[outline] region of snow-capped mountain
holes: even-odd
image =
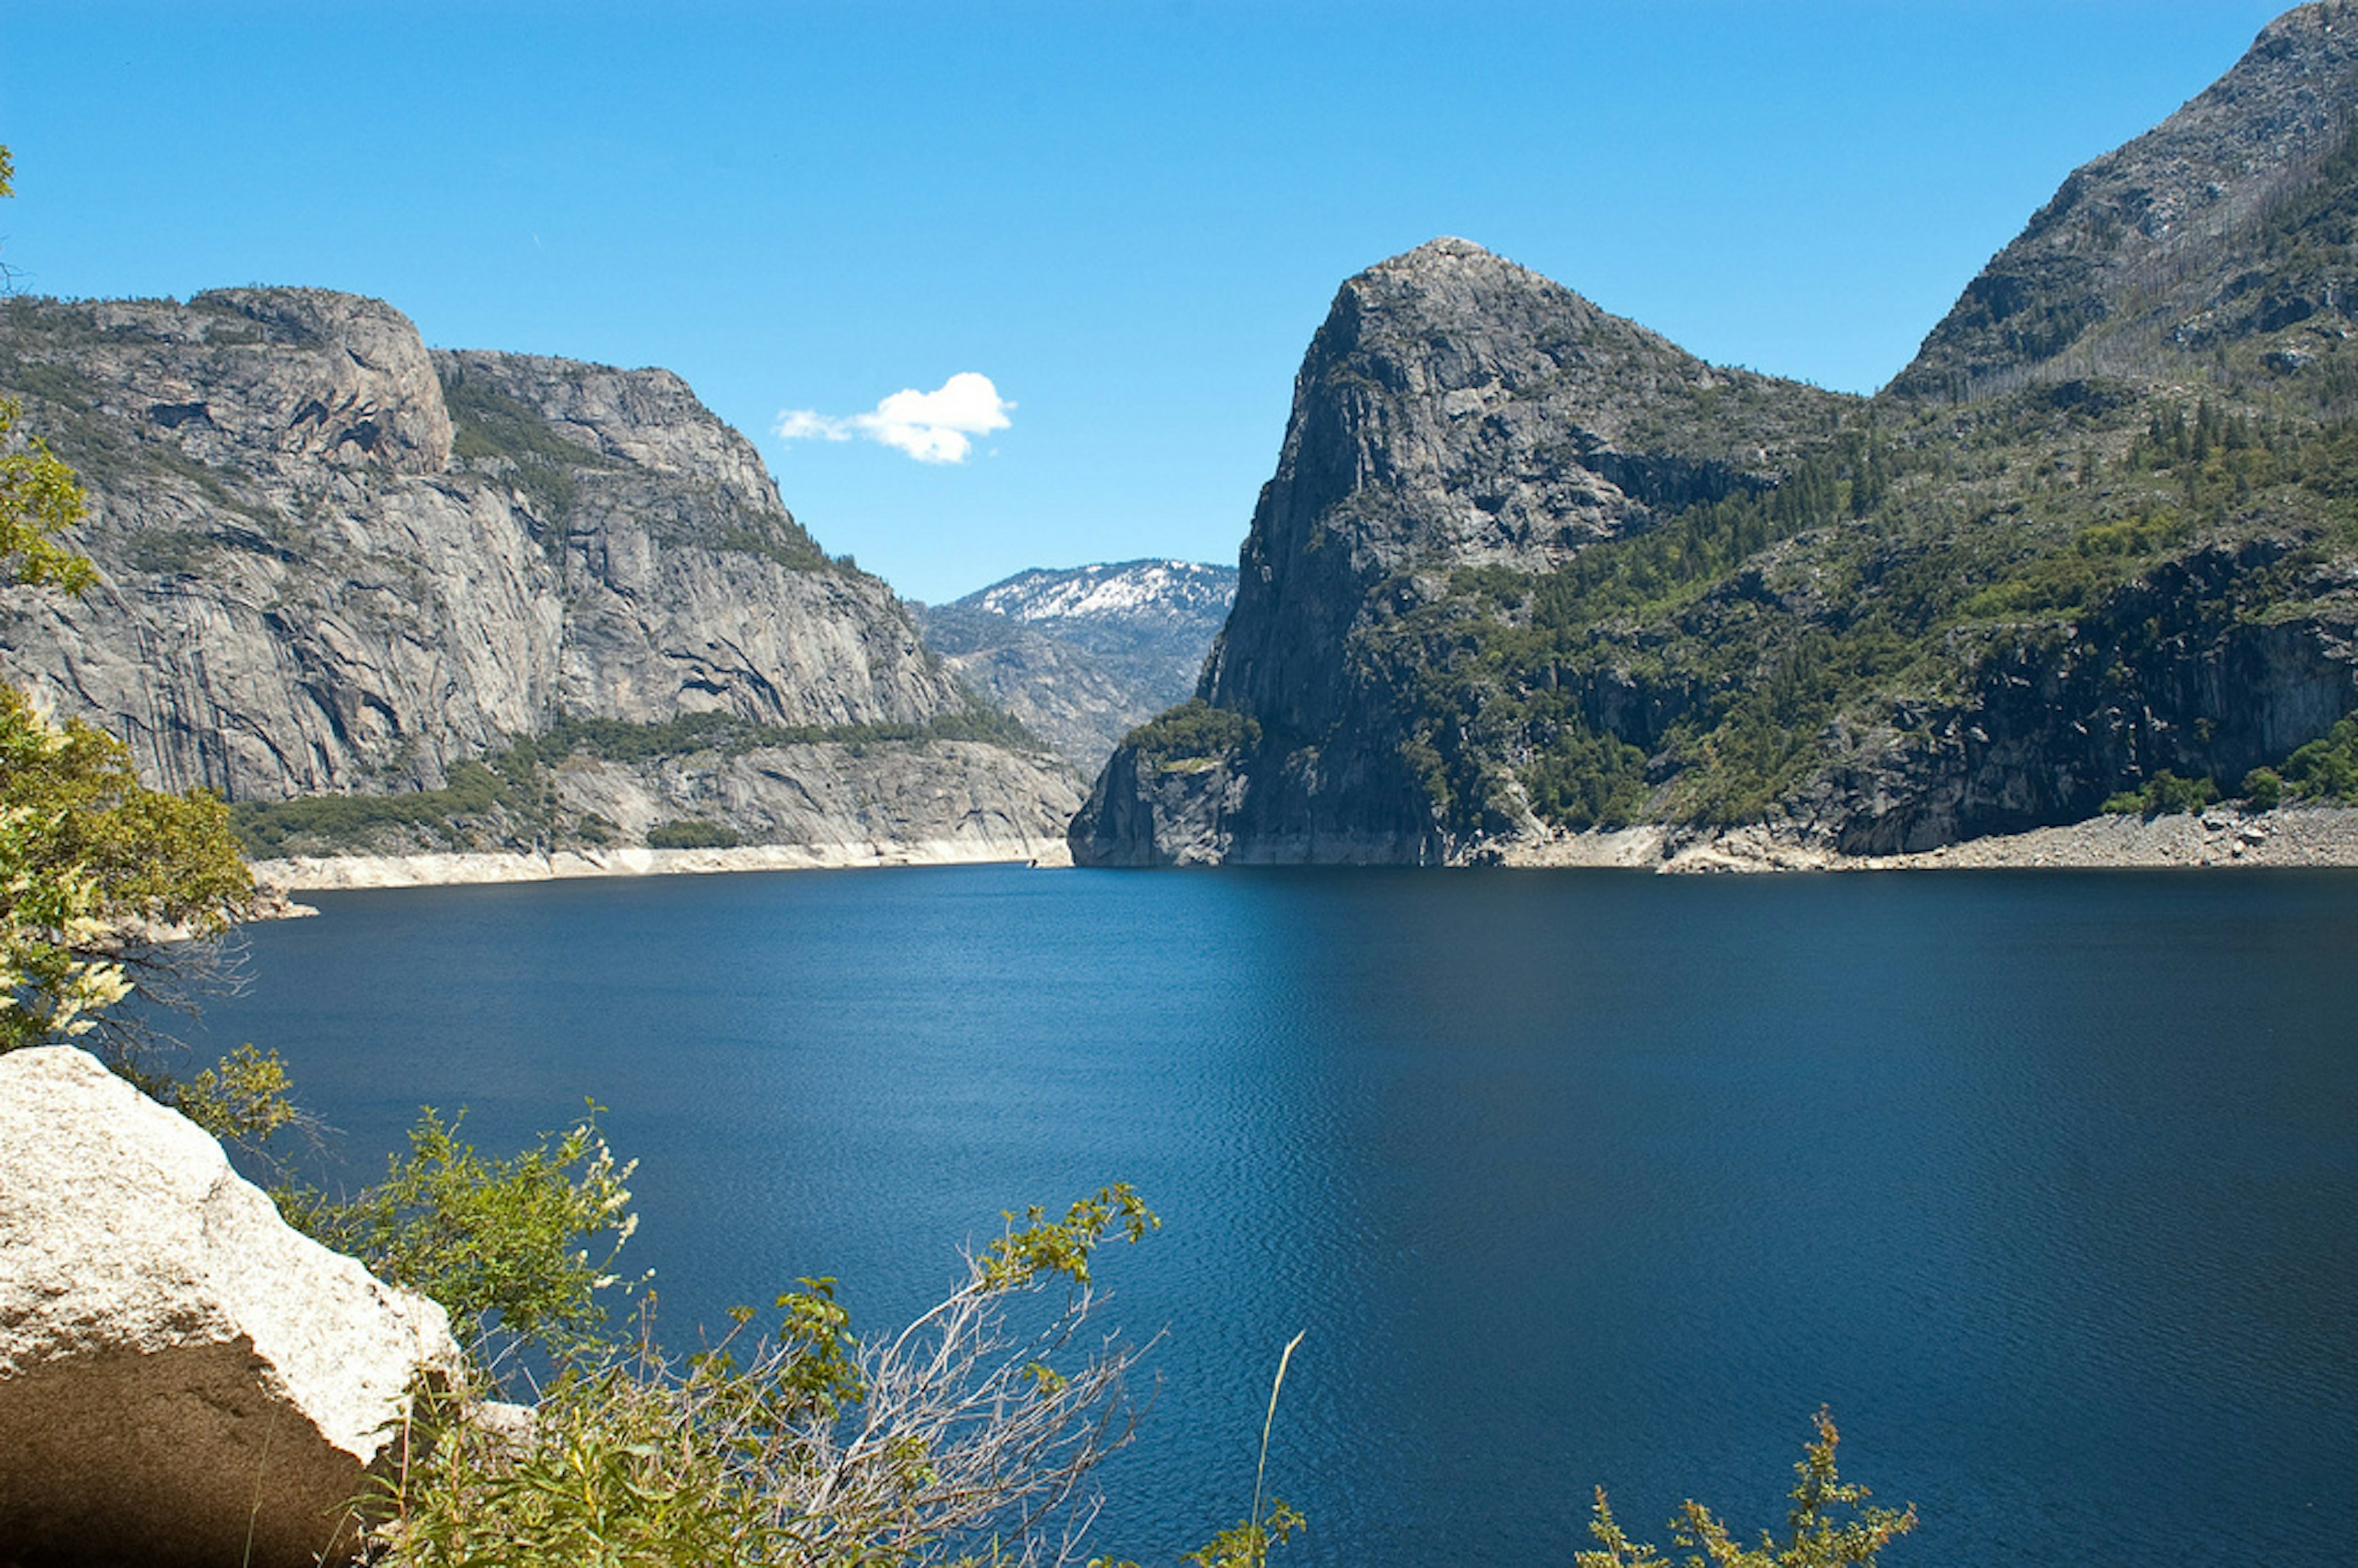
[[[954,672],[995,703],[1009,709],[1087,773],[1095,770],[1130,728],[1189,696],[1237,589],[1235,568],[1171,560],[1141,560],[1065,568],[1031,568],[945,605],[916,608],[928,643]]]

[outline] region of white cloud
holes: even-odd
[[[846,421],[827,418],[810,410],[789,410],[781,412],[775,429],[777,435],[787,439],[817,438],[834,441],[849,440],[851,433]]]
[[[849,440],[856,436],[893,448],[920,461],[939,464],[963,463],[972,451],[972,437],[1008,428],[1014,404],[1002,398],[990,378],[975,372],[955,373],[933,393],[906,388],[883,398],[872,412],[838,417],[806,409],[781,411],[774,432],[784,439]]]

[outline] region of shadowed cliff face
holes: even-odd
[[[1707,363],[1554,283],[1462,240],[1438,239],[1348,280],[1341,289],[1300,371],[1277,473],[1262,491],[1241,557],[1238,600],[1205,671],[1200,695],[1261,724],[1260,748],[1211,771],[1157,774],[1152,762],[1120,753],[1073,830],[1076,855],[1129,864],[1212,859],[1422,862],[1447,857],[1454,842],[1403,745],[1395,692],[1357,647],[1368,631],[1445,593],[1451,572],[1472,566],[1541,573],[1687,505],[1767,486],[1803,442],[1824,433],[1854,398]],[[1223,798],[1218,852],[1167,825],[1142,832],[1142,806],[1110,799],[1142,787],[1167,816],[1208,820],[1188,791],[1217,788]]]
[[[1254,716],[1277,733],[1311,741],[1325,735],[1351,705],[1340,652],[1372,596],[1417,598],[1429,576],[1472,565],[1552,570],[1589,545],[1646,525],[1661,513],[1770,481],[1801,438],[1823,431],[1846,399],[1799,384],[1710,366],[1636,324],[1605,313],[1575,293],[1460,239],[1438,239],[1347,281],[1305,355],[1276,473],[1261,493],[1242,554],[1238,601],[1202,683],[1208,700]]]
[[[907,612],[881,581],[830,561],[787,513],[752,446],[702,406],[677,375],[518,354],[427,351],[407,319],[380,302],[318,290],[239,289],[174,302],[0,302],[0,391],[25,398],[28,424],[84,475],[92,511],[72,541],[100,566],[101,583],[79,600],[16,589],[0,600],[0,674],[125,739],[144,775],[169,788],[209,785],[236,803],[439,786],[454,764],[542,732],[560,716],[650,725],[711,712],[790,731],[882,725],[906,730],[969,713],[970,699],[925,648]],[[960,788],[1037,836],[1055,834],[1074,794],[1060,765],[983,744],[960,752]],[[838,837],[950,838],[959,823],[914,821],[880,806],[877,824],[841,823]],[[858,799],[860,789],[831,776],[829,799]]]
[[[1847,737],[1847,755],[1817,776],[1795,802],[1795,817],[1822,826],[1833,847],[1855,855],[1920,851],[1981,836],[2076,821],[2096,815],[2114,792],[2162,773],[2234,784],[2254,769],[2276,764],[2358,707],[2358,600],[2348,566],[2302,561],[2295,541],[2264,537],[2204,548],[2158,568],[2069,625],[2015,639],[1973,667],[1959,701],[1901,710],[1875,732]],[[2287,603],[2305,604],[2304,614],[2281,614]]]
[[[1192,708],[1141,726],[1100,777],[1070,837],[1077,859],[1130,865],[1263,860],[1450,861],[1511,853],[1589,827],[1654,822],[1704,832],[1761,822],[1829,849],[1881,853],[2081,819],[2171,774],[2228,796],[2358,708],[2358,5],[2333,3],[2288,13],[2223,79],[2151,134],[2080,170],[1971,287],[1889,392],[1870,403],[1714,368],[1472,245],[1441,240],[1350,280],[1305,358],[1278,470],[1256,509],[1237,603]]]

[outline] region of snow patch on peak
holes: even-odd
[[[1025,622],[1173,617],[1191,620],[1221,617],[1234,595],[1237,575],[1235,568],[1174,560],[1144,560],[1059,569],[1033,568],[955,602]]]

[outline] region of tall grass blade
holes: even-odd
[[[1261,1440],[1259,1463],[1257,1466],[1254,1499],[1249,1519],[1254,1528],[1259,1529],[1261,1517],[1261,1507],[1268,1448],[1276,1409],[1292,1355],[1306,1335],[1306,1329],[1296,1334],[1283,1348],[1275,1379]]]

